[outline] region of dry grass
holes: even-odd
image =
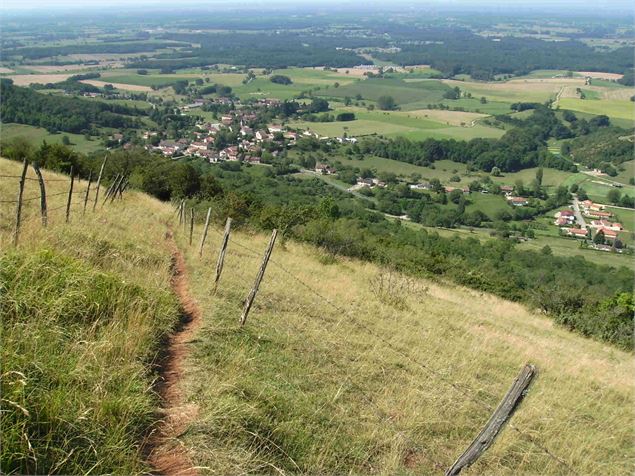
[[[523,435],[506,426],[496,442],[467,474],[568,474],[568,470],[529,440],[549,449],[579,474],[631,474],[634,468],[632,355],[556,327],[549,319],[512,302],[449,284],[391,274],[372,264],[326,256],[312,247],[292,242],[278,243],[245,329],[237,327],[241,306],[256,273],[268,236],[243,232],[233,233],[218,293],[212,297],[211,290],[221,227],[211,229],[202,259],[198,259],[197,246],[188,247],[184,231],[176,225],[177,240],[186,254],[191,292],[202,310],[202,323],[187,362],[184,391],[188,403],[198,407],[198,418],[179,439],[204,474],[282,473],[329,474],[439,474],[450,465],[480,429],[524,363],[533,362],[540,372],[512,423]],[[92,241],[103,238],[119,244],[104,265],[111,270],[126,272],[131,282],[168,288],[168,274],[160,258],[167,255],[162,221],[171,213],[167,206],[138,193],[130,193],[124,201],[83,218],[76,212],[69,227],[62,223],[62,214],[52,215],[52,229],[42,231],[35,201],[28,203],[22,248],[29,250],[44,246],[66,249],[71,255],[91,257]],[[148,323],[134,327],[135,318],[110,341],[100,341],[99,345],[127,349],[126,356],[134,355],[136,342],[147,338]],[[14,207],[0,207],[0,247],[6,248]],[[0,178],[0,200],[14,198],[16,188]],[[0,160],[0,174],[16,174],[19,165]],[[51,192],[66,190],[66,182],[51,182]],[[37,195],[36,183],[30,180],[25,196]],[[319,294],[314,293],[287,273],[285,268]],[[195,226],[195,244],[202,233],[200,224]],[[96,345],[94,355],[104,355]]]
[[[187,250],[194,296],[198,298],[203,314],[203,327],[196,342],[186,378],[190,402],[199,406],[199,419],[183,439],[195,462],[211,474],[270,472],[330,473],[433,474],[447,468],[477,433],[524,363],[535,363],[540,373],[523,405],[511,421],[525,436],[507,427],[496,443],[467,474],[568,474],[568,470],[529,441],[531,437],[560,457],[580,474],[626,474],[633,469],[633,356],[558,328],[550,320],[514,303],[459,287],[423,280],[397,284],[387,300],[376,284],[384,272],[375,265],[339,258],[330,266],[314,248],[294,243],[276,247],[272,259],[347,312],[335,309],[275,265],[270,265],[245,330],[236,326],[242,304],[261,259],[232,243],[217,297],[211,296],[210,287],[219,237],[216,229],[200,262],[194,249]],[[236,233],[233,238],[255,250],[264,250],[267,236]],[[413,363],[395,351],[395,347],[413,358]]]
[[[27,86],[31,84],[38,83],[44,84],[61,82],[65,80],[71,76],[71,74],[33,74],[29,75],[12,75],[7,77],[13,80],[14,84],[18,86]]]
[[[153,91],[149,86],[136,85],[123,83],[114,83],[106,81],[92,80],[82,80],[83,83],[92,85],[98,87],[103,87],[107,84],[111,84],[114,87],[121,90],[125,90],[146,92]]]
[[[472,122],[482,118],[488,117],[488,115],[479,113],[456,111],[451,111],[432,109],[419,109],[398,114],[418,117],[419,118],[426,118],[456,126],[467,125],[471,124]]]
[[[623,78],[623,74],[603,72],[589,71],[580,71],[579,74],[593,78],[611,80],[615,80]]]
[[[75,64],[69,64],[65,65],[28,65],[28,69],[35,71],[39,73],[43,73],[47,74],[65,71],[79,71],[89,69],[94,69],[105,66],[104,64],[97,66],[98,65]]]

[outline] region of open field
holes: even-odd
[[[590,76],[588,77],[608,80],[615,80],[623,78],[623,74],[603,72],[591,71],[581,71],[577,73],[584,76]]]
[[[418,278],[398,294],[402,309],[378,293],[375,284],[385,272],[373,265],[340,258],[326,266],[322,254],[313,248],[290,242],[275,248],[266,277],[244,330],[237,327],[236,320],[260,258],[237,244],[261,251],[269,238],[259,234],[233,233],[218,294],[209,293],[209,274],[215,263],[220,229],[216,228],[201,261],[195,249],[187,247],[185,236],[176,237],[186,251],[193,292],[204,314],[199,338],[193,341],[184,387],[188,403],[197,408],[197,419],[180,438],[196,464],[217,473],[259,473],[274,465],[279,471],[303,473],[364,472],[371,468],[377,473],[430,474],[447,468],[490,416],[485,407],[494,407],[524,362],[536,363],[540,374],[511,422],[583,474],[620,474],[632,465],[632,382],[633,363],[630,355],[572,334],[526,308],[485,294]],[[467,474],[563,474],[565,469],[509,427]],[[465,394],[452,388],[448,381],[459,382]],[[407,279],[394,273],[391,279],[397,282]],[[339,307],[331,307],[311,289]],[[406,360],[395,348],[413,356]],[[473,394],[479,405],[465,398]],[[415,364],[424,361],[429,371]],[[582,450],[588,457],[577,457]]]
[[[14,75],[6,76],[13,81],[16,86],[27,86],[31,84],[38,83],[44,84],[60,82],[65,80],[73,74],[27,74],[23,75]]]
[[[471,123],[489,116],[486,114],[481,114],[472,112],[450,111],[435,109],[419,109],[405,112],[400,112],[395,114],[410,117],[414,117],[420,119],[429,119],[450,125],[457,126],[470,125]]]
[[[611,179],[615,181],[623,184],[628,185],[631,179],[635,177],[635,160],[631,160],[621,164],[624,170],[620,172],[616,177],[611,177]]]
[[[48,144],[61,144],[63,136],[68,136],[74,149],[83,153],[90,153],[104,148],[101,142],[97,137],[90,141],[80,134],[67,133],[51,134],[45,129],[28,125],[10,123],[0,124],[0,141],[10,140],[16,137],[24,137],[33,145],[37,147],[45,140]]]
[[[138,85],[123,83],[95,80],[82,80],[83,83],[93,85],[93,86],[103,88],[106,84],[110,84],[117,89],[124,90],[134,91],[139,92],[147,92],[152,91],[151,87]]]
[[[560,108],[575,111],[579,111],[592,114],[599,115],[603,114],[612,117],[633,121],[635,114],[635,103],[625,100],[586,100],[570,98],[562,98],[559,102]]]
[[[442,80],[444,84],[453,87],[458,87],[462,90],[469,92],[476,97],[484,96],[489,100],[505,102],[516,102],[527,101],[544,102],[551,98],[555,97],[562,86],[584,86],[584,79],[554,78],[537,79],[514,79],[503,82],[490,82],[486,83],[450,80]]]
[[[364,100],[377,101],[381,96],[388,95],[393,97],[398,105],[402,106],[408,103],[419,102],[436,103],[442,99],[443,93],[449,89],[445,84],[435,80],[426,80],[414,82],[408,82],[398,79],[365,79],[337,88],[332,87],[327,90],[323,89],[315,93],[322,96],[343,98],[347,96],[353,98],[360,94]]]

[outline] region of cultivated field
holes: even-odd
[[[137,85],[125,83],[121,83],[105,81],[95,80],[83,80],[80,82],[102,88],[107,84],[110,84],[117,89],[141,92],[148,92],[153,90],[148,86]]]
[[[16,86],[27,86],[31,84],[38,83],[44,84],[60,82],[65,80],[73,74],[30,74],[26,75],[14,75],[6,76],[13,81]]]

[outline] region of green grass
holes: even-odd
[[[514,185],[517,180],[521,180],[526,184],[528,184],[535,179],[538,168],[534,167],[511,173],[505,173],[501,174],[501,177],[492,177],[495,182],[507,185]],[[543,168],[543,177],[542,184],[547,187],[555,187],[567,183],[573,175],[572,173],[549,168]]]
[[[631,121],[631,128],[633,124],[635,109],[635,103],[627,100],[610,100],[606,99],[598,100],[585,100],[573,98],[561,98],[559,104],[560,108],[565,109],[598,115],[606,115],[611,118],[622,119]]]
[[[611,179],[622,184],[629,185],[629,181],[635,176],[635,160],[625,162],[620,165],[625,170],[620,171],[616,177],[611,177]]]
[[[39,145],[43,141],[52,144],[61,144],[63,136],[68,136],[73,147],[78,151],[84,153],[90,153],[104,148],[101,142],[98,138],[94,138],[90,142],[81,134],[64,133],[54,134],[49,133],[46,129],[28,125],[9,123],[4,123],[0,125],[0,140],[4,141],[19,137],[23,137],[30,141],[33,145]]]
[[[509,205],[503,196],[499,195],[476,193],[471,193],[468,197],[468,199],[471,203],[465,208],[469,212],[473,212],[478,210],[486,214],[492,221],[496,216],[497,212],[504,211],[510,212],[512,211]]]
[[[343,98],[347,96],[353,98],[360,94],[364,100],[377,101],[379,97],[387,95],[393,97],[397,104],[401,106],[410,103],[434,103],[438,102],[442,99],[443,93],[450,88],[437,80],[429,80],[413,82],[407,82],[397,79],[388,79],[378,78],[374,79],[359,80],[353,83],[336,88],[322,89],[316,92],[317,95]]]
[[[341,136],[345,133],[351,136],[360,136],[376,134],[388,137],[404,137],[414,140],[423,140],[427,138],[450,138],[462,140],[467,140],[480,137],[487,138],[498,138],[505,134],[503,130],[478,124],[472,127],[452,126],[438,121],[423,117],[409,116],[407,111],[368,111],[364,109],[355,107],[336,107],[332,114],[336,115],[340,112],[347,111],[354,112],[356,116],[355,121],[325,123],[300,121],[292,122],[290,126],[302,129],[309,129],[327,137]]]
[[[45,230],[41,227],[37,200],[26,201],[19,249],[8,246],[13,226],[13,207],[0,207],[0,285],[3,295],[0,305],[2,333],[2,446],[1,471],[6,474],[140,474],[148,471],[138,447],[149,428],[155,423],[158,400],[152,390],[155,357],[161,340],[174,326],[179,316],[178,302],[170,290],[170,251],[163,238],[164,228],[158,217],[170,215],[166,207],[136,192],[119,203],[82,217],[79,201],[71,210],[71,224],[65,224],[63,207],[68,177],[45,173],[49,197],[49,225]],[[15,184],[7,179],[0,181],[0,200],[14,196]],[[19,170],[19,164],[1,159],[0,174],[16,175]],[[25,193],[27,197],[37,194],[37,182],[28,180]],[[87,182],[75,181],[76,190],[83,191]]]
[[[142,86],[156,86],[175,82],[182,79],[192,81],[201,75],[165,74],[155,74],[139,75],[135,73],[117,72],[113,74],[101,75],[103,76],[98,80],[110,83],[121,83]]]

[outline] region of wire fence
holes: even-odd
[[[480,388],[478,392],[471,389],[465,389],[463,385],[450,379],[440,371],[423,362],[401,347],[396,346],[386,337],[376,332],[369,326],[356,317],[354,310],[347,309],[335,303],[276,260],[271,258],[269,263],[299,284],[322,303],[329,306],[343,316],[336,324],[337,327],[343,321],[350,323],[382,344],[397,355],[447,386],[467,400],[491,414],[496,408],[496,404],[489,404],[482,400],[483,396],[492,402],[498,402],[500,398]],[[546,456],[565,469],[571,474],[579,474],[563,458],[538,441],[535,436],[508,421],[508,426],[537,448]],[[242,255],[256,260],[262,258],[262,251],[255,250],[241,242],[231,235],[229,241],[230,245],[235,245],[243,251]],[[324,315],[320,313],[312,313],[310,317],[324,321]],[[259,293],[257,300],[269,301],[273,305],[277,304]],[[304,307],[297,314],[305,318],[309,307]],[[351,380],[349,383],[361,392],[364,392],[360,385]],[[214,227],[210,227],[214,234],[222,236],[222,232]],[[372,403],[372,398],[365,393],[364,398]],[[249,287],[248,277],[244,284]],[[236,268],[232,268],[232,273],[236,273]],[[295,326],[290,321],[285,324]],[[245,280],[245,276],[239,278]],[[337,366],[337,362],[332,362]],[[479,397],[475,397],[478,393]]]
[[[485,402],[483,398],[496,403],[500,398],[482,389],[476,392],[453,380],[440,370],[423,361],[401,346],[394,344],[391,339],[378,332],[355,315],[355,310],[346,308],[332,300],[275,259],[270,259],[269,263],[278,271],[303,287],[319,304],[328,306],[335,312],[340,314],[340,318],[330,320],[322,313],[315,312],[315,303],[298,304],[293,308],[295,314],[307,321],[332,325],[335,330],[344,323],[353,327],[372,338],[374,347],[378,343],[398,357],[449,388],[467,401],[490,413],[496,408],[495,404]],[[349,340],[337,342],[330,340],[323,345],[312,343],[315,348],[343,375],[346,382],[352,388],[371,406],[380,422],[393,425],[395,433],[413,448],[420,448],[418,444],[401,429],[396,427],[394,422],[378,404],[370,393],[364,388],[364,384],[351,376],[347,365],[339,361],[332,350],[338,345],[350,345]],[[572,474],[578,474],[564,459],[539,441],[537,437],[509,422],[508,426],[537,448],[545,455],[564,468]],[[257,265],[263,256],[263,250],[256,250],[239,241],[231,233],[227,250],[229,256],[242,260],[247,258]],[[232,278],[240,283],[240,287],[234,286],[232,290],[235,295],[245,295],[252,285],[254,277],[243,273],[239,267],[232,267]],[[273,309],[281,304],[262,291],[257,296],[255,310],[266,304]],[[284,324],[300,335],[305,331],[296,323],[288,319]],[[70,194],[68,190],[46,195],[47,199]],[[48,213],[67,208],[66,203],[46,209]],[[86,195],[88,183],[84,189],[72,191],[72,195]],[[210,226],[210,231],[220,237],[224,234],[214,226]],[[41,199],[39,195],[22,198],[24,202]],[[77,201],[71,204],[71,209],[77,209],[85,205]],[[38,214],[27,218],[24,222],[42,219]],[[4,179],[21,179],[16,175],[0,175]],[[46,179],[45,182],[70,182],[63,179]],[[0,200],[0,203],[12,203],[17,204],[19,200]],[[444,466],[448,465],[434,460],[435,465]],[[190,226],[184,223],[184,234]],[[37,178],[25,177],[29,180],[38,180]],[[236,246],[240,251],[233,249],[232,245]],[[388,363],[384,367],[392,367]],[[373,356],[378,354],[373,350]],[[393,373],[392,378],[398,378]]]

